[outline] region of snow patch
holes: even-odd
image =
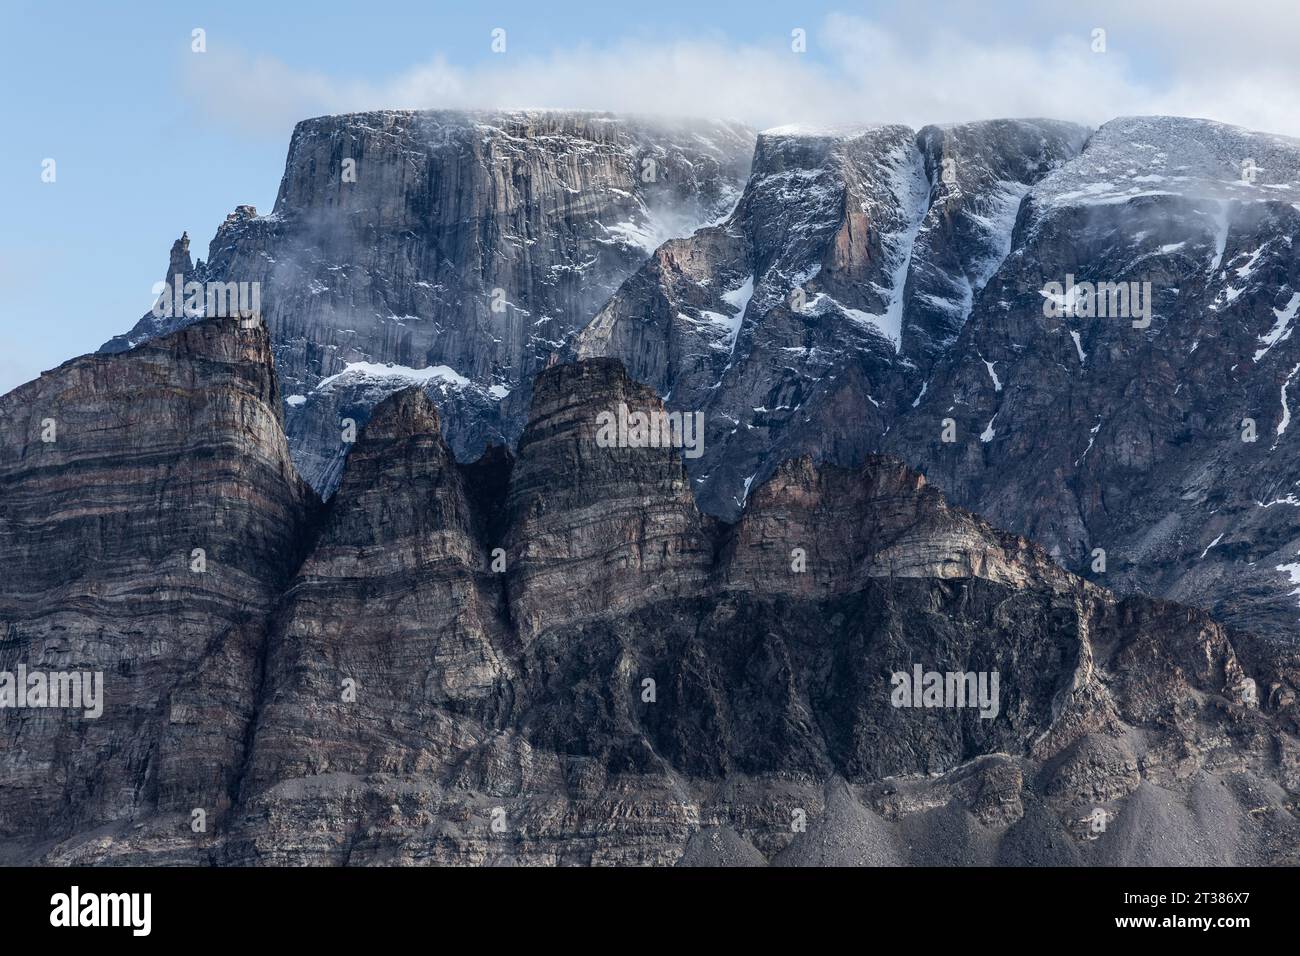
[[[723,294],[722,298],[742,315],[754,293],[754,276],[750,275],[739,288]]]
[[[1283,497],[1275,499],[1267,503],[1261,502],[1257,502],[1257,506],[1267,509],[1276,505],[1281,504],[1300,507],[1300,500],[1294,494],[1289,494]]]
[[[993,417],[987,425],[985,430],[981,433],[980,438],[981,442],[988,443],[995,437],[997,431],[993,428],[993,424],[997,417],[997,413],[995,413]]]
[[[1257,351],[1254,356],[1254,361],[1259,362],[1268,352],[1275,345],[1290,338],[1292,331],[1291,325],[1300,309],[1300,292],[1293,294],[1287,305],[1282,309],[1274,309],[1275,326],[1265,335],[1258,339],[1265,347]]]
[[[733,498],[739,506],[743,507],[747,501],[751,486],[756,476],[756,472],[744,480],[742,492],[741,496]]]
[[[1300,370],[1300,362],[1292,370],[1281,387],[1282,416],[1276,430],[1277,437],[1270,450],[1277,447],[1278,442],[1287,430],[1291,417],[1287,394],[1288,388]]]
[[[1224,533],[1221,533],[1205,548],[1200,557],[1205,558],[1208,553],[1208,551],[1218,545],[1224,536]]]
[[[1227,211],[1228,207],[1226,203],[1219,203],[1217,212],[1214,219],[1215,233],[1215,254],[1208,271],[1212,274],[1218,270],[1226,248],[1229,226],[1228,215]]]
[[[1098,421],[1090,431],[1090,435],[1087,447],[1082,455],[1075,462],[1076,467],[1085,459],[1095,442],[1095,438],[1101,427],[1102,423],[1099,417]]]
[[[1277,565],[1275,569],[1288,575],[1290,579],[1290,584],[1300,586],[1300,562],[1295,563]],[[1300,587],[1290,592],[1291,596],[1300,596]]]
[[[1076,331],[1071,330],[1069,333],[1073,340],[1081,365],[1085,364],[1087,356],[1085,352],[1082,348],[1080,334]]]
[[[805,313],[820,317],[828,308],[834,308],[859,326],[875,331],[888,340],[897,354],[901,347],[901,312],[898,317],[891,316],[892,306],[883,314],[875,314],[848,307],[824,293],[817,293],[804,309]]]
[[[417,369],[390,363],[355,362],[347,364],[343,371],[327,377],[317,385],[315,391],[327,391],[337,383],[351,384],[354,380],[375,379],[398,379],[417,384],[426,384],[438,381],[460,388],[468,387],[473,383],[446,365],[442,365]]]

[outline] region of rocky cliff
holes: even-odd
[[[573,113],[387,113],[313,119],[295,130],[276,210],[267,217],[241,206],[216,233],[206,262],[193,263],[186,236],[172,251],[168,273],[199,282],[258,280],[281,376],[291,453],[305,479],[328,498],[339,481],[349,435],[389,393],[417,384],[435,401],[450,448],[466,461],[491,443],[514,449],[527,419],[533,375],[553,360],[614,357],[678,411],[705,414],[704,455],[687,461],[693,495],[705,512],[734,522],[749,495],[785,460],[804,456],[853,468],[875,452],[893,453],[928,476],[956,502],[1041,543],[1065,566],[1123,593],[1143,593],[1195,603],[1221,620],[1286,641],[1300,633],[1300,514],[1291,418],[1300,375],[1295,239],[1300,152],[1296,141],[1198,120],[1164,117],[1119,118],[1094,131],[1052,120],[1002,120],[912,130],[894,125],[842,131],[779,127],[756,136],[729,124],[682,124]],[[1140,290],[1145,318],[1079,309],[1080,289],[1100,282]],[[119,350],[192,320],[147,318],[105,348]]]
[[[0,672],[102,673],[102,716],[86,720],[81,709],[0,709],[0,828],[11,851],[35,845],[57,833],[120,826],[142,816],[208,806],[215,812],[231,803],[258,687],[267,619],[305,550],[317,498],[294,471],[286,447],[269,339],[263,326],[231,319],[200,323],[117,356],[78,358],[0,398]]]
[[[1195,120],[1137,117],[1103,125],[1076,161],[1060,168],[1030,190],[1019,213],[1009,257],[990,280],[947,358],[936,366],[914,413],[902,418],[882,445],[919,464],[957,500],[1043,544],[1063,562],[1122,590],[1166,595],[1202,606],[1223,620],[1294,642],[1300,633],[1295,564],[1300,545],[1299,470],[1292,419],[1300,345],[1290,333],[1300,299],[1300,261],[1291,241],[1300,231],[1300,142]],[[1146,316],[1091,309],[1045,317],[1043,288],[1069,276],[1077,283],[1112,282],[1150,291]],[[958,441],[944,444],[940,434],[945,417],[956,423]]]
[[[103,669],[109,691],[98,721],[52,710],[0,709],[0,845],[7,860],[247,864],[576,863],[1294,863],[1299,756],[1296,652],[1220,626],[1198,610],[1141,597],[1122,599],[1063,570],[1039,547],[949,503],[926,479],[891,457],[872,456],[853,469],[792,459],[751,490],[739,521],[723,523],[696,509],[677,447],[610,446],[597,423],[612,407],[657,416],[663,402],[609,359],[554,366],[538,377],[517,459],[497,449],[467,466],[450,454],[435,408],[419,388],[385,398],[351,448],[337,493],[322,509],[294,475],[279,422],[271,354],[262,330],[210,318],[120,355],[80,358],[6,398],[0,539],[4,576],[2,666]],[[909,694],[901,701],[899,676],[970,673],[970,700]],[[48,445],[33,430],[46,416],[65,423]],[[190,571],[191,547],[207,544],[207,572]]]
[[[704,509],[734,519],[751,489],[786,459],[799,454],[850,465],[877,451],[893,452],[928,475],[956,501],[1044,544],[1060,562],[1124,592],[1163,595],[1194,603],[1226,621],[1291,641],[1297,636],[1300,533],[1292,416],[1300,356],[1292,331],[1300,299],[1296,278],[1300,143],[1198,120],[1152,117],[1114,120],[1090,136],[1078,127],[1042,121],[826,132],[781,129],[761,134],[747,191],[727,223],[666,244],[616,293],[577,340],[578,354],[617,356],[676,408],[704,410],[709,425],[706,454],[689,464]],[[1123,289],[1085,307],[1081,290],[1101,283]]]
[[[1034,183],[1077,154],[1087,134],[1082,127],[1046,120],[927,127],[918,134],[903,126],[825,131],[783,128],[760,133],[750,179],[735,212],[723,223],[664,245],[611,299],[577,339],[577,354],[615,356],[677,408],[704,410],[709,427],[705,456],[692,464],[697,493],[705,509],[730,519],[740,512],[747,489],[787,458],[805,453],[850,465],[881,447],[883,438],[920,389],[926,370],[952,346],[978,292],[1006,255],[1020,200]]]
[[[263,316],[272,333],[284,391],[291,451],[304,477],[326,497],[334,491],[345,450],[338,421],[345,416],[360,424],[383,397],[412,384],[422,384],[440,403],[448,439],[462,457],[476,457],[489,442],[514,444],[526,418],[533,377],[661,242],[725,215],[736,202],[752,156],[753,134],[737,124],[621,118],[606,114],[552,111],[493,113],[387,111],[310,119],[293,131],[275,208],[269,216],[242,205],[217,230],[206,261],[185,271],[187,281],[259,283]],[[135,328],[104,346],[116,351],[195,319],[195,315],[159,319],[147,314]],[[179,269],[174,250],[169,278]]]

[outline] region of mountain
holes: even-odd
[[[1300,458],[1290,422],[1300,351],[1290,328],[1300,302],[1300,261],[1291,244],[1300,231],[1300,142],[1202,121],[1136,117],[1107,123],[1075,161],[1055,171],[1029,192],[1018,216],[1012,252],[988,284],[945,361],[935,368],[916,411],[899,422],[882,446],[918,463],[957,500],[1045,545],[1070,567],[1090,570],[1095,549],[1105,549],[1108,567],[1098,578],[1122,590],[1161,594],[1202,606],[1222,620],[1293,642],[1299,632],[1295,563],[1300,546]],[[1080,282],[1150,283],[1149,324],[1105,315],[1044,317],[1042,288],[1071,274]],[[959,441],[945,446],[939,440],[941,419],[955,419]]]
[[[1296,863],[1298,652],[1218,624],[1203,612],[1165,601],[1115,595],[1064,570],[1040,547],[949,503],[931,482],[893,457],[871,455],[853,469],[794,458],[752,488],[737,522],[722,521],[697,509],[678,448],[611,443],[599,423],[614,408],[658,417],[664,403],[609,358],[557,364],[538,375],[516,457],[497,447],[468,465],[451,453],[435,404],[417,387],[381,400],[347,456],[336,494],[323,506],[291,468],[269,337],[259,323],[211,317],[116,354],[77,358],[0,400],[0,564],[19,571],[0,581],[0,669],[102,670],[106,684],[102,717],[36,708],[0,708],[0,846],[6,860],[57,863],[321,864]],[[972,706],[903,706],[898,690],[914,672],[971,673]],[[194,570],[193,548],[206,548],[205,570]]]
[[[1201,606],[1223,620],[1286,641],[1297,639],[1300,475],[1290,425],[1300,352],[1292,333],[1300,295],[1293,241],[1300,229],[1300,142],[1190,118],[1117,119],[1094,132],[1047,121],[994,122],[910,131],[899,126],[847,131],[773,130],[759,135],[752,175],[733,215],[725,223],[667,243],[609,301],[576,340],[578,355],[617,357],[676,408],[705,411],[705,454],[688,463],[702,508],[728,519],[740,514],[747,492],[793,455],[850,465],[877,451],[893,453],[929,476],[957,502],[1045,545],[1061,563],[1123,592],[1163,595]],[[1101,282],[1122,286],[1123,300],[1149,314],[1115,316],[1083,305],[1082,290]]]
[[[295,130],[274,214],[239,207],[218,230],[206,262],[192,263],[186,235],[172,251],[168,272],[197,282],[258,282],[282,381],[291,454],[301,474],[325,498],[335,491],[351,433],[389,393],[418,384],[434,399],[451,449],[466,461],[491,444],[515,447],[527,417],[533,375],[552,361],[614,357],[676,410],[705,414],[703,455],[687,460],[694,497],[708,514],[735,521],[748,494],[786,459],[802,456],[853,467],[878,451],[896,455],[931,478],[956,502],[1045,545],[1061,564],[1120,591],[1184,600],[1242,628],[1294,642],[1300,622],[1300,474],[1290,449],[1292,401],[1300,382],[1300,341],[1292,335],[1300,303],[1293,246],[1300,214],[1300,143],[1203,120],[1169,117],[1118,118],[1095,131],[1052,120],[1002,120],[911,130],[900,125],[831,130],[785,127],[755,135],[733,124],[671,122],[563,112],[489,114],[384,112],[308,120]],[[1091,313],[1079,292],[1104,282],[1135,291],[1148,319]],[[117,351],[194,320],[148,317],[104,348]]]
[[[166,280],[180,273],[187,282],[257,284],[287,402],[285,413],[291,451],[302,475],[326,497],[335,490],[345,449],[339,419],[363,424],[374,405],[396,390],[419,383],[439,396],[452,445],[463,457],[476,457],[489,442],[514,444],[523,425],[532,379],[661,241],[727,214],[739,194],[752,155],[753,133],[738,124],[620,118],[608,114],[546,111],[497,113],[384,111],[312,119],[295,127],[273,212],[261,217],[252,206],[239,206],[216,231],[206,263],[190,264],[187,235],[173,251]],[[195,320],[197,315],[158,318],[148,313],[131,331],[108,342],[103,351],[117,351]]]
[[[636,377],[656,387],[675,408],[704,410],[708,427],[704,455],[691,467],[702,507],[727,518],[738,514],[748,489],[785,458],[805,453],[850,465],[882,447],[882,438],[918,392],[931,365],[948,351],[967,317],[974,297],[1007,254],[1020,201],[1031,185],[1077,154],[1087,135],[1082,127],[1048,120],[928,127],[918,134],[902,125],[839,131],[772,130],[759,135],[751,177],[736,209],[726,222],[664,245],[636,276],[628,280],[578,338],[577,354],[617,356]]]

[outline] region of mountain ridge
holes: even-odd
[[[699,148],[716,158],[709,171],[657,186],[718,199],[677,237],[655,245],[634,156],[623,149],[617,177],[577,189],[605,204],[588,219],[554,219],[557,234],[587,236],[515,278],[569,310],[551,331],[530,332],[514,279],[502,283],[514,344],[507,344],[478,284],[472,320],[429,299],[437,267],[412,267],[405,232],[379,227],[389,260],[339,283],[330,278],[372,241],[345,228],[322,239],[239,209],[218,232],[209,261],[254,263],[284,242],[320,259],[312,276],[267,274],[278,366],[292,386],[285,408],[295,462],[327,497],[342,469],[341,419],[362,423],[378,400],[406,384],[422,383],[443,409],[444,430],[461,458],[492,444],[513,447],[523,429],[533,373],[552,361],[609,354],[664,396],[672,408],[706,412],[705,455],[689,465],[694,492],[707,512],[732,520],[750,488],[784,459],[804,454],[849,465],[885,450],[932,476],[956,501],[1046,545],[1064,565],[1115,587],[1196,602],[1222,619],[1285,639],[1300,625],[1294,590],[1300,538],[1290,401],[1299,383],[1293,240],[1300,160],[1296,141],[1200,119],[1119,117],[1094,130],[1053,120],[1001,120],[910,128],[884,123],[823,137],[781,127],[751,135],[716,127]],[[497,176],[459,158],[481,148],[478,120],[429,121],[459,147],[422,146],[417,112],[309,120],[292,150],[284,180],[307,199],[325,188],[316,178],[358,142],[399,181],[408,155],[427,156],[430,177]],[[548,173],[611,138],[657,157],[678,157],[673,132],[605,118],[589,140],[548,137],[546,124],[577,128],[594,114],[542,111],[496,121],[518,133],[494,141],[515,180],[557,183]],[[1068,279],[1152,286],[1151,331],[1124,331],[1122,318],[1044,317],[1045,290]],[[470,207],[485,210],[479,234],[537,236],[553,228],[490,212],[489,192],[467,187]],[[599,246],[619,260],[598,283],[547,284]],[[519,245],[485,240],[445,275],[480,274],[479,259],[513,261]],[[417,200],[424,244],[461,242],[459,219],[430,220]],[[406,297],[361,331],[354,301],[389,300],[383,287]],[[438,192],[399,183],[375,194],[388,204]],[[1249,419],[1256,441],[1236,440]]]

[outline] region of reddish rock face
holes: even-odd
[[[629,379],[618,362],[601,360],[547,369],[537,380],[530,422],[522,438],[509,492],[507,545],[512,620],[525,641],[544,630],[554,621],[621,612],[678,595],[696,593],[710,574],[713,561],[712,523],[696,509],[677,448],[600,447],[597,424],[602,414],[614,415],[621,404],[633,414],[663,411],[663,405],[650,389]]]
[[[8,637],[0,644],[0,668],[103,673],[105,692],[102,717],[88,721],[69,709],[5,710],[0,738],[0,833],[19,841],[156,814],[229,806],[257,691],[258,661],[265,622],[307,546],[307,520],[319,503],[288,460],[267,333],[233,319],[204,322],[120,356],[80,357],[0,398],[0,620]]]
[[[271,358],[262,330],[210,319],[120,355],[79,358],[2,400],[0,493],[1,607],[0,669],[103,670],[108,690],[100,719],[50,709],[0,708],[0,832],[6,860],[215,863],[1054,863],[1293,862],[1299,832],[1288,795],[1300,788],[1296,656],[1173,603],[1115,596],[1062,570],[1038,547],[946,502],[936,488],[897,460],[876,455],[852,470],[794,459],[752,489],[740,520],[724,524],[697,511],[676,447],[611,447],[597,433],[600,414],[619,405],[656,415],[663,403],[610,359],[552,366],[539,377],[517,459],[497,450],[466,466],[449,453],[434,406],[418,388],[385,399],[353,446],[335,498],[320,507],[289,466]],[[60,423],[55,442],[40,442],[42,419]],[[191,548],[205,547],[206,571],[190,571]],[[1205,826],[1207,800],[1223,825]]]

